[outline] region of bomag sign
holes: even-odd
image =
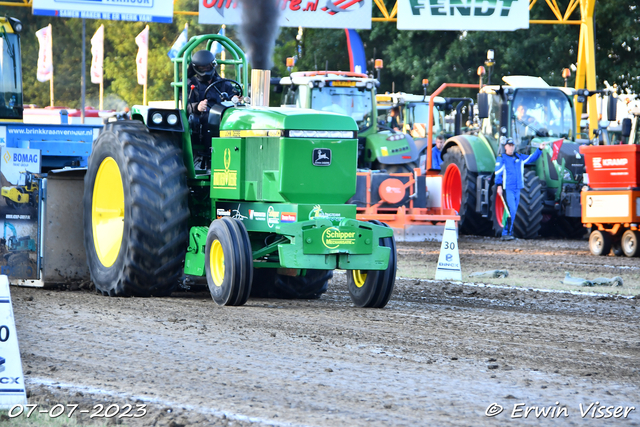
[[[398,29],[405,30],[446,30],[465,31],[469,30],[488,31],[510,31],[529,27],[529,2],[525,0],[398,0]]]
[[[343,245],[355,245],[355,232],[344,232],[335,227],[329,227],[323,232],[322,237],[322,241],[323,245],[329,249],[335,249]]]

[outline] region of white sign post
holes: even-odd
[[[19,348],[12,307],[8,277],[3,274],[0,278],[0,409],[9,409],[17,404],[27,405],[24,379]]]
[[[442,243],[435,278],[437,280],[455,280],[460,281],[462,280],[461,269],[457,240],[457,232],[454,220],[447,220],[446,223],[443,235]]]

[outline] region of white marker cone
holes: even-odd
[[[439,258],[435,276],[435,280],[453,280],[462,281],[461,268],[457,240],[457,232],[454,220],[447,220],[445,226]]]

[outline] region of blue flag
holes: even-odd
[[[169,58],[174,59],[178,54],[181,49],[185,46],[188,41],[188,28],[186,23],[185,27],[178,37],[168,53]]]
[[[364,47],[361,39],[359,35],[355,30],[349,29],[345,29],[347,39],[347,43],[350,65],[350,71],[353,72],[366,73],[366,59]]]
[[[223,46],[219,43],[217,42],[213,42],[210,50],[214,55],[214,56],[222,53],[224,49],[223,50]],[[225,29],[221,28],[217,34],[223,36],[225,35]]]

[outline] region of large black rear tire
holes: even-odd
[[[540,230],[543,217],[542,213],[543,205],[543,197],[542,186],[539,179],[533,170],[525,171],[524,178],[524,182],[525,188],[521,189],[520,200],[515,218],[514,227],[514,233],[515,237],[529,239],[537,237]],[[491,214],[493,230],[496,236],[501,235],[503,230],[501,222],[503,210],[503,202],[497,194],[496,185],[492,186],[491,203]]]
[[[135,121],[122,121],[105,125],[94,145],[88,164],[83,201],[84,213],[84,244],[91,276],[97,290],[108,296],[167,296],[176,288],[183,271],[183,265],[188,239],[188,224],[189,212],[187,202],[188,190],[181,148],[166,134],[159,133],[151,134],[143,123]]]
[[[442,191],[443,197],[443,208],[455,209],[460,217],[458,228],[461,234],[486,235],[490,234],[492,224],[488,218],[484,218],[480,213],[476,212],[476,201],[477,173],[469,171],[461,149],[456,146],[452,146],[443,154],[443,163],[441,169],[441,173],[443,177]]]
[[[533,170],[529,170],[524,172],[523,180],[525,185],[520,194],[520,200],[514,222],[514,235],[519,238],[530,239],[537,237],[540,229],[543,217],[542,213],[543,207],[543,190],[541,182],[539,178]]]
[[[323,293],[327,292],[329,280],[333,278],[333,270],[319,270],[307,269],[305,276],[292,276],[276,274],[273,283],[268,291],[269,298],[290,299],[319,299]]]

